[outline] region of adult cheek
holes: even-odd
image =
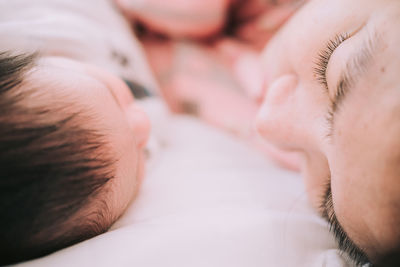
[[[330,170],[328,162],[324,154],[320,152],[314,151],[312,153],[304,154],[303,161],[301,165],[301,171],[305,185],[305,188],[310,202],[315,209],[321,212],[321,203],[326,193],[327,186],[330,180]]]

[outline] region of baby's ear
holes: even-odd
[[[133,22],[138,21],[144,24],[151,31],[164,34],[173,37],[206,38],[217,34],[225,26],[230,0],[167,0],[114,0],[123,13]]]

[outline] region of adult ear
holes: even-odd
[[[227,18],[228,10],[231,0],[193,0],[189,1],[185,0],[114,0],[118,6],[127,17],[133,21],[138,21],[142,23],[152,31],[168,35],[168,36],[182,38],[182,37],[191,38],[206,38],[216,34],[224,27]]]

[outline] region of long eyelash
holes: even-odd
[[[347,33],[342,34],[338,34],[332,39],[328,41],[325,48],[319,52],[316,62],[315,61],[314,73],[318,82],[323,85],[328,93],[328,85],[326,76],[328,64],[331,57],[335,50],[346,40],[351,36]],[[326,136],[329,139],[331,139],[333,130],[334,117],[334,113],[336,109],[336,104],[333,102],[329,108],[325,119],[327,123],[328,130]],[[343,92],[335,92],[338,94]]]
[[[339,45],[349,38],[351,36],[347,33],[342,33],[344,34],[339,34],[337,35],[327,43],[325,49],[321,50],[318,55],[317,60],[315,63],[314,72],[316,76],[317,81],[321,83],[328,90],[328,86],[326,76],[327,69],[329,61],[333,53]]]
[[[353,241],[349,239],[345,231],[344,231],[336,217],[333,206],[332,193],[330,184],[328,184],[325,200],[323,204],[325,211],[323,215],[328,221],[330,226],[330,230],[334,235],[340,249],[348,254],[350,258],[354,260],[357,266],[361,266],[369,262],[369,260],[365,253],[355,245]]]

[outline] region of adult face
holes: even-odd
[[[302,158],[301,168],[310,200],[330,221],[342,247],[361,262],[365,260],[365,254],[374,261],[384,253],[396,247],[400,239],[398,227],[398,209],[400,202],[399,155],[400,139],[400,124],[398,120],[400,113],[400,52],[398,48],[400,44],[400,2],[395,0],[322,0],[310,2],[300,10],[266,48],[263,56],[266,89],[265,99],[257,121],[259,130],[263,137],[282,149],[299,152]]]

